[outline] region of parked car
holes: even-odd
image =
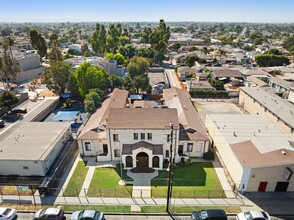
[[[221,67],[223,65],[219,63],[217,63],[212,66],[217,67]]]
[[[158,81],[160,82],[155,83],[155,85],[160,84],[166,85],[167,84],[163,81]]]
[[[246,212],[239,213],[236,218],[238,220],[270,220],[270,216],[267,212],[261,211],[244,211]]]
[[[63,220],[65,219],[64,212],[62,209],[58,208],[45,208],[37,211],[34,215],[34,220]]]
[[[10,220],[15,219],[17,215],[17,211],[15,209],[4,207],[0,207],[0,220]]]
[[[17,108],[19,109],[15,109],[11,112],[15,113],[27,114],[25,113],[27,113],[27,109]]]
[[[0,128],[6,127],[5,126],[5,122],[4,121],[0,119]]]
[[[226,214],[224,210],[218,209],[209,209],[211,210],[207,210],[197,211],[193,212],[191,218],[192,216],[192,220],[226,220],[228,219]]]
[[[104,220],[104,214],[101,212],[93,210],[81,210],[83,211],[79,211],[73,212],[70,218],[70,220]]]

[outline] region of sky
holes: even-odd
[[[0,0],[0,22],[95,22],[114,22],[153,21],[158,22],[160,18],[169,21],[189,21],[224,22],[237,22],[288,23],[294,22],[294,0],[198,0],[107,0],[42,0]]]

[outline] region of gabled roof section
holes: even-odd
[[[209,140],[204,127],[201,121],[197,111],[193,105],[190,99],[190,95],[184,90],[178,88],[172,87],[173,88],[163,90],[163,94],[165,101],[169,108],[177,108],[179,121],[182,126],[185,130],[180,131],[180,140],[196,140],[194,141],[203,140]]]
[[[98,139],[98,137],[97,128],[101,127],[105,127],[108,118],[109,110],[113,108],[119,108],[123,109],[126,105],[126,101],[128,97],[128,92],[129,91],[116,88],[113,92],[109,94],[102,104],[100,108],[96,110],[96,112],[91,116],[86,124],[82,129],[80,135],[79,133],[78,139]]]

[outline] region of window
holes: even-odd
[[[167,142],[170,142],[170,134],[167,134]]]
[[[187,152],[192,152],[193,150],[193,143],[188,143],[187,146]]]
[[[148,138],[147,136],[148,140],[152,140],[152,133],[148,133]]]
[[[28,170],[28,166],[23,166],[23,169]]]
[[[108,148],[107,144],[103,144],[103,154],[106,154],[107,156],[108,152]]]
[[[169,157],[169,150],[166,150],[165,155],[165,157]]]
[[[138,133],[134,133],[133,136],[133,138],[134,140],[138,140]]]
[[[145,133],[141,133],[141,140],[145,140]]]
[[[120,150],[114,150],[114,157],[120,157]]]
[[[131,156],[127,156],[126,159],[126,167],[133,167],[133,158]]]
[[[85,150],[87,151],[91,151],[91,143],[89,142],[85,142]]]
[[[118,134],[113,134],[113,140],[114,142],[118,142],[119,140]]]

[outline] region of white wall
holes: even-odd
[[[32,175],[41,176],[45,176],[45,172],[46,172],[43,167],[44,167],[44,161],[35,161],[38,163],[34,163],[34,161],[26,160],[0,160],[0,175],[10,175],[29,176],[34,176]],[[25,166],[29,167],[27,168],[29,169],[24,169]]]

